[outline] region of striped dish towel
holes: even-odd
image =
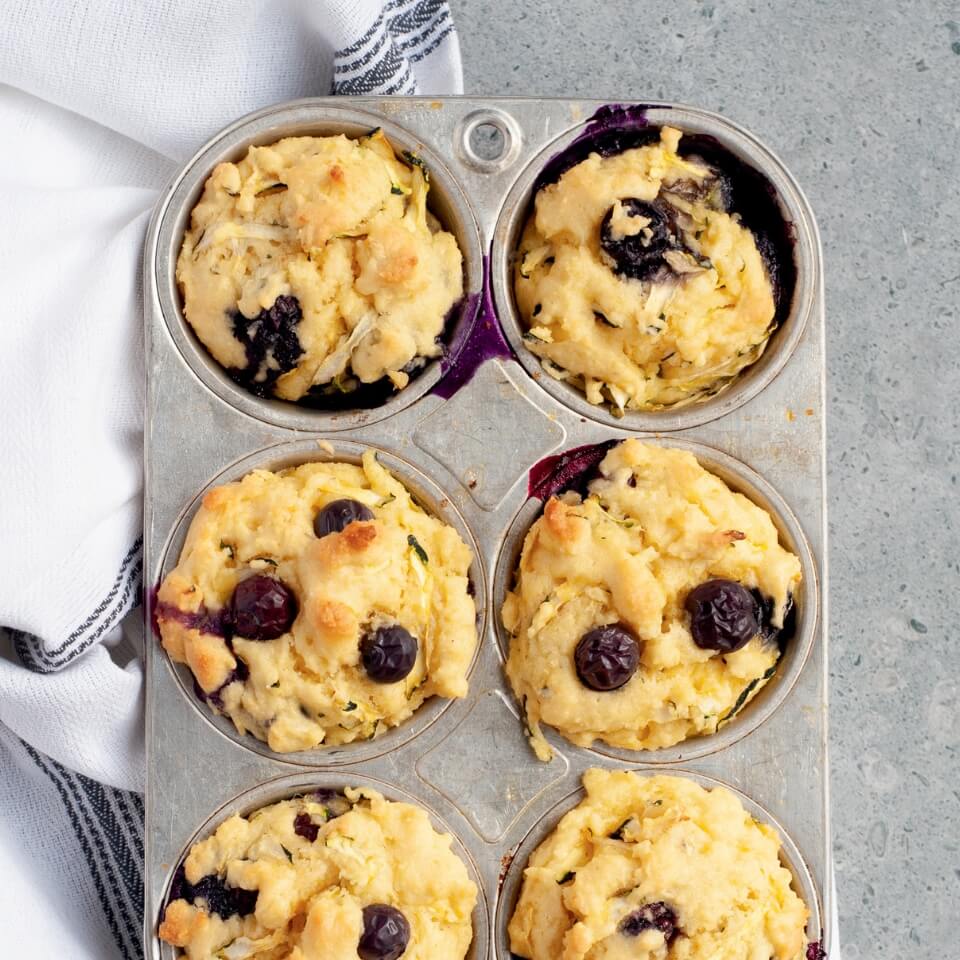
[[[448,6],[439,0],[170,0],[154,3],[125,0],[14,0],[4,6],[4,29],[0,35],[0,255],[4,294],[0,301],[0,683],[0,872],[12,882],[0,884],[0,920],[5,956],[110,960],[142,957],[143,757],[140,603],[142,588],[141,530],[143,366],[139,265],[144,229],[160,188],[190,154],[221,126],[247,112],[283,100],[318,94],[436,94],[462,92],[459,46]]]

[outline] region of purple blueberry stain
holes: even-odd
[[[488,360],[495,358],[516,358],[502,332],[492,294],[489,257],[485,255],[483,262],[483,286],[480,294],[472,294],[465,298],[464,316],[472,316],[472,320],[463,323],[463,333],[455,339],[446,352],[441,363],[442,379],[432,388],[431,393],[448,400],[471,380],[481,365]]]
[[[159,619],[177,622],[186,629],[222,637],[228,636],[229,632],[224,611],[211,612],[203,604],[195,611],[185,611],[173,604],[157,600],[153,607],[153,618],[159,632]]]
[[[246,663],[234,654],[237,664],[221,685],[213,691],[206,693],[194,678],[194,693],[202,700],[218,710],[223,710],[224,706],[222,697],[225,690],[232,684],[237,682],[244,683],[249,677],[249,669]],[[228,645],[233,653],[232,646],[228,640]]]
[[[576,490],[581,493],[585,493],[587,483],[596,476],[597,468],[609,450],[618,444],[617,439],[596,444],[586,445],[571,449],[562,454],[545,457],[536,463],[530,470],[528,476],[528,496],[545,501],[556,494],[570,490]]]
[[[807,947],[805,956],[807,960],[827,960],[827,953],[822,946],[821,941],[812,941]]]
[[[547,162],[536,180],[534,194],[543,187],[555,182],[566,172],[584,160],[592,153],[607,157],[653,142],[659,137],[659,128],[650,126],[647,116],[649,105],[608,104],[600,107],[588,120],[574,140]]]

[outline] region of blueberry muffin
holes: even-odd
[[[667,747],[692,736],[714,732],[759,691],[774,671],[780,654],[779,636],[801,578],[800,560],[778,543],[778,533],[768,513],[703,468],[691,453],[629,439],[609,449],[583,495],[570,491],[550,498],[525,538],[515,580],[502,608],[502,621],[511,637],[506,674],[526,713],[532,745],[542,760],[552,756],[540,726],[548,723],[574,744],[588,747],[597,739],[626,750]]]
[[[427,209],[429,178],[426,167],[411,153],[399,158],[380,130],[355,140],[343,136],[287,138],[268,146],[252,146],[238,163],[223,163],[215,168],[193,213],[176,265],[185,316],[202,343],[233,378],[256,394],[294,401],[352,392],[362,385],[384,381],[397,390],[407,386],[411,373],[442,351],[438,340],[448,313],[463,295],[462,255],[453,236],[442,229]]]
[[[260,470],[208,492],[191,524],[179,561],[160,586],[154,615],[163,646],[174,661],[189,665],[201,696],[242,733],[251,733],[276,751],[287,752],[369,738],[406,720],[428,697],[465,697],[468,671],[477,644],[476,611],[468,576],[472,553],[454,529],[422,510],[368,449],[361,463],[315,462],[276,472]]]
[[[175,876],[158,933],[161,939],[181,949],[190,960],[357,960],[462,960],[470,946],[477,889],[460,858],[451,851],[451,836],[436,833],[423,809],[406,803],[390,802],[371,789],[348,789],[342,794],[327,790],[266,806],[247,817],[231,816],[209,838],[194,845]]]
[[[808,909],[791,887],[792,876],[779,860],[780,839],[772,828],[753,819],[733,794],[719,787],[708,790],[685,778],[592,769],[584,774],[585,799],[565,816],[532,855],[524,871],[521,893],[509,925],[511,952],[529,960],[640,960],[803,960]]]
[[[549,375],[577,386],[592,404],[606,404],[616,416],[628,410],[650,410],[686,403],[713,395],[762,354],[772,330],[776,309],[772,277],[754,236],[730,207],[729,191],[723,173],[696,157],[679,155],[681,132],[664,126],[658,141],[609,155],[594,152],[537,192],[532,214],[522,234],[515,269],[515,294],[526,332],[523,338]]]

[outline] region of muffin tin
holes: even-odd
[[[480,640],[465,700],[429,702],[408,722],[375,740],[294,754],[277,754],[255,739],[239,736],[195,697],[190,676],[167,658],[151,629],[147,652],[147,744],[145,956],[167,960],[177,953],[155,937],[173,871],[187,848],[227,817],[318,786],[372,785],[390,798],[415,800],[450,833],[481,890],[474,919],[473,960],[510,960],[505,930],[526,857],[578,798],[580,773],[591,765],[689,776],[708,787],[718,782],[738,790],[748,811],[778,827],[784,842],[782,855],[811,911],[808,936],[830,950],[830,853],[827,779],[823,291],[819,238],[810,208],[787,170],[755,137],[713,113],[658,103],[611,108],[599,101],[456,98],[317,98],[267,108],[224,129],[192,158],[158,203],[148,234],[144,262],[147,368],[145,564],[152,587],[175,562],[200,496],[211,485],[235,479],[257,466],[280,467],[315,459],[356,459],[371,446],[425,507],[456,527],[475,554],[471,574],[477,597]],[[653,752],[575,748],[547,728],[556,756],[547,765],[535,759],[502,669],[505,637],[497,614],[523,537],[542,504],[527,491],[533,465],[577,447],[630,436],[692,450],[706,467],[771,512],[784,543],[800,556],[804,575],[796,632],[769,684],[717,734]],[[701,404],[616,419],[547,376],[523,346],[510,286],[511,250],[540,171],[560,151],[609,122],[674,126],[707,138],[761,173],[787,222],[797,276],[788,314],[761,359],[731,387]],[[173,271],[182,235],[203,183],[216,164],[289,134],[358,134],[380,125],[394,145],[417,152],[431,168],[431,206],[464,252],[466,299],[448,324],[446,353],[381,407],[349,411],[314,410],[252,396],[231,381],[206,353],[182,317]],[[477,130],[497,133],[495,155],[476,147]]]

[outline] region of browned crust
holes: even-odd
[[[357,620],[351,608],[339,601],[326,599],[319,599],[313,606],[314,619],[320,631],[325,634],[340,637],[352,637],[357,631]]]
[[[181,899],[177,899],[168,904],[163,919],[158,928],[158,936],[166,942],[179,947],[186,947],[201,934],[203,929],[209,921],[207,915]]]
[[[580,522],[583,518],[576,514],[572,508],[558,499],[551,497],[546,504],[544,511],[544,517],[546,525],[551,534],[563,543],[570,543],[576,540],[579,532]]]

